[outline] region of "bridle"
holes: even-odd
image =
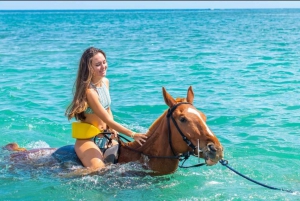
[[[185,167],[187,166],[183,166],[184,163],[191,155],[200,158],[200,152],[202,152],[202,151],[199,146],[199,140],[198,142],[198,146],[195,146],[184,134],[179,127],[174,118],[172,114],[176,109],[179,105],[186,104],[192,105],[191,103],[187,102],[180,102],[168,109],[166,117],[167,118],[168,126],[168,131],[169,145],[172,151],[173,155],[174,156],[155,156],[146,154],[141,151],[134,149],[126,145],[123,146],[131,150],[139,153],[148,157],[149,158],[153,158],[172,159],[179,159],[179,161],[180,161],[184,160],[181,166],[178,166],[182,168],[195,167],[201,166],[206,164],[207,163],[202,163],[191,166]],[[171,119],[174,124],[177,130],[180,134],[183,140],[192,150],[193,151],[188,151],[184,153],[180,154],[176,154],[173,147],[172,143],[171,130],[170,123]],[[194,154],[196,149],[198,154],[196,155]],[[119,147],[120,145],[122,143],[119,143]]]
[[[194,154],[196,147],[183,133],[176,122],[172,114],[174,114],[173,113],[179,105],[185,104],[189,104],[192,105],[191,103],[187,102],[181,102],[175,105],[171,108],[168,109],[167,117],[168,121],[168,130],[169,144],[171,148],[173,154],[176,155],[174,149],[172,145],[171,130],[170,123],[170,119],[172,120],[175,126],[182,137],[183,141],[185,141],[185,142],[188,146],[192,148]]]
[[[203,151],[199,148],[199,140],[198,142],[198,146],[196,147],[183,133],[176,122],[173,116],[172,115],[178,106],[184,104],[188,104],[192,105],[191,103],[187,102],[180,102],[175,105],[171,108],[169,108],[166,116],[167,118],[168,126],[168,130],[169,144],[171,148],[173,155],[174,156],[155,156],[149,155],[125,145],[124,147],[125,147],[131,150],[139,153],[148,157],[148,158],[152,158],[173,159],[178,159],[179,161],[184,160],[182,164],[183,165],[179,165],[180,168],[186,168],[197,167],[205,165],[207,163],[199,163],[194,165],[188,166],[183,166],[184,163],[191,155],[196,156],[194,152],[196,148],[198,153],[198,159],[199,157],[199,153]],[[171,134],[170,120],[171,118],[175,126],[185,142],[193,151],[189,151],[180,155],[176,155],[176,154],[172,145]],[[295,193],[294,191],[280,188],[273,187],[259,182],[252,179],[238,172],[228,165],[228,161],[223,159],[222,158],[219,162],[224,166],[225,166],[235,173],[250,181],[262,186],[270,189],[283,191],[291,193]],[[120,137],[121,137],[129,142],[129,140],[128,139],[118,135],[119,147],[119,152],[120,150],[121,142]]]

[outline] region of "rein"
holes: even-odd
[[[131,150],[132,151],[139,153],[148,157],[149,158],[160,158],[165,159],[163,158],[168,159],[180,159],[180,155],[170,156],[156,156],[143,153],[143,152],[130,147],[125,144],[124,147],[126,147],[126,148]],[[132,141],[127,139],[126,137],[119,135],[118,134],[118,138],[121,138],[128,142],[132,142]]]
[[[291,193],[295,193],[295,191],[290,190],[286,189],[278,188],[270,186],[254,180],[239,172],[228,165],[228,161],[223,159],[219,161],[220,164],[226,167],[238,175],[252,182],[261,186],[269,189],[283,191]],[[185,160],[180,167],[180,168],[184,168],[199,167],[205,165],[205,163],[202,163],[190,166],[183,166],[183,165],[186,160]],[[161,156],[163,157],[156,156],[152,156],[144,154],[150,158],[169,158],[169,157],[167,157]],[[136,151],[138,150],[133,149],[130,147],[126,146],[126,148],[128,148],[133,151],[143,154],[141,151]],[[170,158],[171,159],[179,159],[179,155],[175,158],[174,156],[170,156]],[[128,142],[130,142],[131,141],[122,136],[120,136],[120,137]]]
[[[195,156],[194,152],[197,147],[185,136],[179,127],[174,118],[172,115],[172,114],[176,109],[179,105],[185,104],[189,104],[192,105],[191,103],[187,102],[181,102],[168,109],[168,112],[166,116],[168,120],[167,119],[168,125],[168,130],[169,144],[173,154],[173,156],[157,156],[149,155],[125,145],[123,146],[131,150],[146,156],[149,158],[171,159],[176,159],[180,161],[183,161],[181,165],[178,166],[181,168],[186,168],[197,167],[205,165],[207,163],[200,163],[195,165],[189,166],[183,166],[185,162],[191,155],[194,156]],[[182,137],[184,142],[190,147],[192,148],[192,151],[189,151],[182,154],[177,155],[174,150],[174,149],[172,145],[171,130],[170,124],[170,120],[171,118],[173,122],[178,131]],[[131,142],[128,139],[122,136],[119,136],[123,139],[126,139],[127,142]],[[201,152],[201,151],[198,146],[198,159],[199,157],[199,152]]]
[[[219,161],[221,164],[229,169],[240,176],[252,182],[264,187],[274,190],[278,190],[287,192],[291,193],[295,193],[295,192],[291,190],[283,189],[278,188],[267,185],[254,180],[240,173],[228,165],[228,161],[227,160],[223,160],[223,159]]]
[[[126,145],[123,146],[131,150],[146,156],[150,158],[171,159],[177,159],[180,161],[184,160],[181,165],[178,166],[181,168],[186,168],[199,167],[204,165],[207,163],[200,163],[195,165],[189,166],[183,166],[185,162],[191,155],[196,157],[194,153],[194,152],[197,147],[194,145],[192,143],[183,133],[176,122],[172,114],[179,105],[184,104],[193,104],[186,102],[181,102],[168,109],[168,112],[166,116],[168,120],[168,130],[169,144],[174,155],[172,156],[156,156],[145,154],[141,151],[139,151],[130,147]],[[193,149],[193,151],[187,152],[184,153],[180,155],[176,155],[173,147],[172,144],[171,135],[170,120],[171,118],[173,122],[178,131],[187,145]],[[228,161],[223,159],[222,159],[218,162],[240,176],[254,183],[264,187],[267,188],[274,190],[278,190],[287,192],[291,193],[295,193],[294,191],[280,188],[273,187],[259,182],[252,179],[248,177],[237,171],[228,165]],[[120,135],[118,135],[118,140],[121,141],[120,138],[121,138],[127,141],[127,142],[131,142],[131,141],[124,137]],[[199,157],[199,152],[201,152],[201,150],[199,150],[199,144],[198,146],[198,155]],[[119,143],[119,146],[121,146],[121,143]]]

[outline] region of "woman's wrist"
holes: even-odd
[[[133,138],[134,138],[134,137],[136,134],[136,132],[131,132],[130,137]]]

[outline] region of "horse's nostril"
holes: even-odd
[[[213,144],[209,144],[208,146],[207,144],[209,151],[214,152],[216,152],[217,151],[214,145]]]

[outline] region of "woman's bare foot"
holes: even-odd
[[[5,144],[4,149],[6,149],[10,151],[26,151],[26,149],[24,148],[20,148],[17,143],[10,143],[6,145]]]

